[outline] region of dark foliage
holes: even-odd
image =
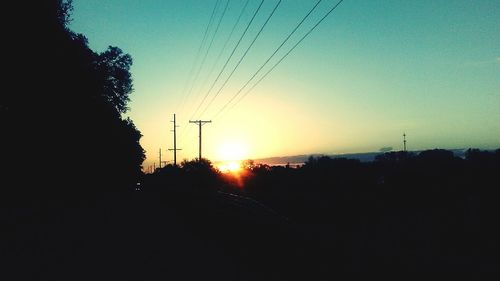
[[[153,191],[166,192],[169,190],[174,190],[182,192],[194,192],[194,194],[203,193],[211,193],[216,192],[219,187],[223,184],[223,180],[219,171],[213,167],[212,163],[207,159],[202,158],[201,161],[197,159],[189,161],[185,159],[179,166],[169,165],[157,169],[154,174],[146,176],[143,181],[143,186]]]
[[[472,149],[467,151],[465,159],[455,157],[451,151],[436,149],[415,154],[404,152],[390,152],[379,155],[373,163],[362,163],[356,160],[334,159],[327,157],[312,158],[300,169],[260,169],[248,183],[245,193],[290,218],[312,235],[309,239],[320,241],[315,253],[329,256],[329,259],[312,259],[311,267],[334,276],[340,272],[373,273],[436,273],[457,274],[485,272],[498,273],[495,254],[499,249],[499,234],[491,224],[500,210],[496,201],[500,194],[499,186],[500,161],[498,150],[494,152]]]
[[[132,63],[131,57],[115,47],[109,47],[104,53],[98,54],[88,48],[86,37],[71,32],[67,27],[72,9],[71,1],[50,0],[15,3],[9,3],[8,10],[23,11],[23,24],[10,24],[7,63],[7,86],[0,101],[1,127],[1,169],[5,179],[14,185],[3,185],[7,191],[27,195],[31,194],[66,193],[77,195],[82,191],[99,190],[136,182],[140,175],[144,154],[139,142],[141,135],[130,119],[123,119],[120,114],[124,112],[132,89],[132,82],[129,70]]]
[[[96,68],[99,73],[99,77],[103,79],[102,83],[103,87],[103,96],[115,107],[118,112],[123,113],[129,109],[125,106],[129,100],[128,96],[132,91],[132,81],[130,71],[130,67],[132,63],[132,57],[127,54],[123,54],[122,50],[116,47],[109,47],[106,51],[98,55],[96,62]]]

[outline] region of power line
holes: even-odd
[[[199,68],[198,69],[188,94],[190,94],[194,88],[194,87],[204,65],[212,46],[215,38],[220,27],[220,25],[225,14],[226,13],[229,2],[229,0],[227,0],[223,11],[219,20],[208,47],[202,60]]]
[[[264,23],[256,35],[253,40],[244,53],[230,74],[226,79],[219,89],[210,101],[202,112],[201,115],[208,109],[215,99],[220,93],[230,79],[237,69],[257,39],[266,26],[269,21],[272,17],[280,4],[283,0],[279,0],[278,2]]]
[[[226,13],[230,0],[227,0],[223,11],[220,17],[214,32],[212,36],[212,38],[207,49],[200,65],[193,80],[192,81],[191,86],[189,91],[184,97],[181,109],[180,111],[183,112],[184,106],[187,101],[187,97],[191,94],[198,79],[200,73],[203,68],[204,64],[212,46],[216,35],[220,27],[222,20],[224,17]],[[216,11],[221,1],[222,0],[218,0],[213,10],[209,25],[213,20]],[[186,133],[182,133],[181,140],[183,139]],[[209,30],[207,25],[207,31]],[[186,132],[188,131],[184,131],[182,132]],[[185,123],[188,124],[190,123]]]
[[[233,108],[244,98],[271,72],[293,51],[317,26],[343,2],[343,0],[339,0],[331,9],[304,35],[287,53],[281,57],[281,59],[276,62],[254,85],[247,91],[246,91],[244,95],[243,94],[232,107]]]
[[[237,92],[217,113],[214,117],[215,118],[237,97],[258,74],[277,53],[291,37],[305,21],[322,1],[323,0],[320,0],[316,2],[316,3],[302,19],[288,35],[276,49],[272,54],[259,68],[251,77]]]
[[[192,118],[195,116],[199,109],[206,99],[217,82],[220,77],[227,66],[227,65],[234,54],[237,48],[241,42],[255,18],[261,8],[264,1],[265,0],[261,0],[261,1],[258,7],[255,11],[251,19],[247,25],[245,29],[231,53],[221,70],[214,81],[202,100],[191,117]]]
[[[240,13],[235,24],[234,25],[221,50],[218,55],[210,71],[202,85],[202,90],[215,69],[215,67],[219,61],[227,46],[227,45],[232,37],[232,36],[244,13],[244,12],[250,1],[251,0],[247,0]]]
[[[190,82],[194,71],[196,67],[198,60],[201,54],[201,50],[202,50],[205,44],[208,33],[213,21],[215,13],[220,2],[220,0],[217,0],[216,4],[215,5],[204,33],[203,38],[199,47],[192,66],[188,75],[188,78],[184,87],[183,88],[182,93],[185,93]],[[191,91],[186,95],[183,95],[183,98],[180,107],[183,108],[188,95]]]
[[[182,131],[182,133],[180,137],[180,142],[183,142],[190,131],[191,127],[183,126],[186,127],[187,127],[187,129]],[[184,123],[187,125],[190,123],[188,122]]]

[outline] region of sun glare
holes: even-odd
[[[217,156],[218,160],[228,162],[233,162],[231,161],[237,162],[246,158],[247,156],[247,149],[246,145],[242,142],[234,141],[226,141],[221,144],[218,149],[218,154]]]
[[[226,173],[230,172],[231,173],[236,173],[241,170],[241,165],[239,161],[229,161],[227,162],[223,162],[222,164],[218,165],[219,170],[222,172]]]

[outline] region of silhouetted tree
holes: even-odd
[[[241,165],[243,169],[245,169],[249,170],[253,169],[256,165],[254,161],[250,159],[246,160],[244,160]]]
[[[495,158],[495,154],[498,155],[499,153],[499,149],[495,152],[484,151],[477,149],[468,149],[465,154],[465,159],[472,163],[477,163],[477,164],[481,163],[483,165],[491,165],[493,162]]]
[[[128,110],[127,105],[129,98],[129,94],[133,91],[132,84],[132,80],[130,72],[130,67],[132,64],[132,57],[128,54],[124,54],[121,49],[117,47],[109,46],[107,50],[97,56],[96,67],[100,77],[104,80],[102,83],[104,88],[103,93],[105,97],[116,109],[119,113],[124,113]]]
[[[220,172],[215,168],[213,166],[210,160],[203,158],[189,161],[185,160],[181,162],[181,167],[185,175],[184,179],[187,185],[203,190],[206,189],[206,190],[216,188],[219,183],[220,185]]]
[[[59,1],[55,1],[56,6],[55,8],[57,16],[57,21],[58,19],[59,24],[66,27],[69,23],[71,20],[71,14],[73,10],[73,1],[71,0],[57,0]]]
[[[392,163],[392,164],[401,162],[405,161],[414,157],[414,154],[410,152],[404,151],[391,151],[393,152],[388,152],[381,154],[380,154],[375,157],[375,161],[390,164],[388,163]]]
[[[7,88],[11,89],[0,99],[1,128],[2,132],[0,147],[2,153],[1,168],[13,183],[16,188],[8,188],[26,194],[35,193],[46,193],[52,190],[66,193],[78,190],[103,189],[133,183],[140,175],[144,152],[139,143],[141,135],[130,119],[123,119],[121,113],[126,112],[133,81],[130,74],[131,57],[114,46],[99,55],[90,49],[84,36],[70,31],[67,25],[71,19],[72,1],[48,0],[13,3],[9,10],[23,11],[23,24],[13,24],[9,31],[11,42],[6,66],[8,70]],[[23,173],[29,173],[31,177],[24,177]]]
[[[418,159],[431,163],[439,163],[453,161],[455,157],[452,151],[441,149],[434,149],[432,150],[427,150],[423,151],[418,154]]]

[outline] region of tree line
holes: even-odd
[[[3,180],[14,185],[5,186],[5,191],[26,194],[75,193],[100,190],[135,183],[142,173],[141,165],[145,157],[139,142],[141,135],[131,119],[123,117],[133,89],[131,73],[132,57],[117,47],[111,45],[101,53],[90,50],[86,36],[69,30],[73,6],[71,0],[48,0],[9,3],[3,11],[19,12],[16,20],[7,25],[5,63],[7,79],[0,101],[0,115],[2,136],[0,146],[2,156],[0,160]]]
[[[167,166],[144,178],[142,192],[167,196],[178,193],[186,193],[190,196],[204,194],[215,198],[227,192],[254,199],[286,218],[301,231],[308,242],[302,242],[294,246],[311,255],[302,265],[334,274],[338,270],[350,272],[496,272],[495,258],[500,234],[495,226],[496,217],[500,210],[497,200],[500,195],[500,149],[493,151],[474,149],[467,150],[464,158],[454,156],[453,151],[434,149],[416,153],[400,151],[380,154],[371,163],[352,159],[324,157],[310,157],[303,166],[296,168],[258,164],[248,161],[240,175],[243,185],[239,185],[211,165],[209,161],[184,162],[180,167]],[[331,257],[327,259],[318,258],[323,255]]]

